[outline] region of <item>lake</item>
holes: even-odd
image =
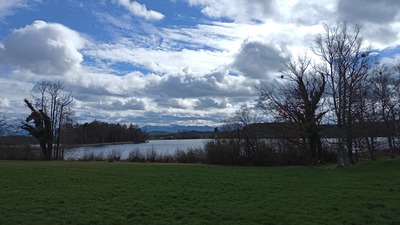
[[[210,139],[180,139],[178,140],[151,140],[147,143],[133,144],[123,144],[94,146],[76,147],[77,148],[66,149],[64,159],[69,160],[74,160],[82,158],[85,155],[93,153],[94,155],[99,156],[105,157],[113,151],[120,152],[121,154],[121,159],[127,159],[130,152],[134,151],[138,151],[145,156],[147,152],[153,151],[159,155],[174,155],[177,150],[181,150],[185,151],[191,148],[204,148],[205,143]]]

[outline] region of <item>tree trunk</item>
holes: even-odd
[[[337,155],[338,159],[338,167],[346,167],[347,165],[346,154],[344,145],[344,141],[343,138],[339,138],[338,147]]]

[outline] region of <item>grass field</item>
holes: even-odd
[[[46,162],[0,161],[0,224],[128,224],[300,224],[400,224],[400,160],[382,160],[375,162],[367,161],[346,169],[318,167],[289,167],[271,168],[173,164],[149,164],[93,162]]]

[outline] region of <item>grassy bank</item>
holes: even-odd
[[[400,160],[382,160],[375,162],[364,162],[348,169],[336,169],[300,167],[262,168],[211,166],[205,165],[111,163],[101,162],[46,162],[0,161],[0,224],[226,224],[394,224],[400,224]]]

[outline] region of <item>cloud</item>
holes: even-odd
[[[145,44],[140,41],[140,38],[130,39],[121,39],[116,43],[102,44],[98,44],[89,49],[84,50],[85,54],[93,58],[107,62],[111,65],[121,63],[128,63],[137,69],[143,69],[160,74],[176,74],[181,73],[183,69],[187,68],[200,73],[206,73],[226,63],[226,57],[229,53],[221,51],[216,51],[205,49],[171,49],[168,44],[164,44],[156,36],[154,39],[148,38],[143,40]]]
[[[27,0],[1,0],[0,3],[0,19],[8,16],[14,14],[15,10],[19,8],[28,8],[29,6],[29,4]],[[31,0],[31,5],[32,3],[32,1]],[[35,1],[33,1],[33,2],[37,2]]]
[[[36,21],[32,24],[27,26],[13,31],[4,41],[0,49],[0,64],[25,69],[27,69],[39,75],[61,75],[79,66],[83,60],[83,56],[78,50],[84,47],[85,41],[78,33],[60,24],[51,23],[47,23],[43,21]]]
[[[355,23],[363,23],[367,22],[376,23],[384,25],[395,20],[398,16],[400,11],[400,1],[396,0],[382,0],[378,1],[362,0],[354,0],[350,1],[346,0],[339,0],[338,7],[339,17],[350,22]]]
[[[8,108],[10,106],[10,102],[8,98],[6,97],[2,97],[4,98],[0,98],[0,107],[3,108]]]
[[[236,57],[233,63],[233,67],[240,71],[245,76],[251,78],[265,79],[269,77],[273,73],[278,72],[281,68],[283,57],[281,57],[281,52],[277,49],[275,47],[258,42],[245,42]]]
[[[319,24],[322,21],[328,21],[332,18],[334,18],[335,14],[336,6],[335,1],[327,1],[315,0],[301,1],[301,0],[291,5],[286,5],[290,3],[287,1],[279,1],[280,18],[281,17],[287,18],[288,22],[292,22],[292,23],[310,26]]]
[[[400,44],[399,36],[400,22],[399,23],[400,15],[400,2],[396,0],[383,0],[379,1],[359,0],[350,1],[342,0],[338,0],[337,13],[338,18],[348,21],[351,24],[357,24],[362,26],[362,34],[365,38],[374,48],[383,49],[387,47]]]
[[[160,20],[164,19],[165,16],[161,13],[156,11],[150,10],[148,10],[146,6],[135,1],[125,0],[114,0],[114,2],[126,8],[132,14],[136,16],[141,17],[147,20]]]
[[[260,0],[188,0],[188,3],[192,6],[198,6],[202,8],[201,12],[206,15],[212,18],[228,18],[233,20],[242,22],[244,21],[257,20],[266,18],[270,17],[274,13],[273,9],[275,1],[271,0],[270,1]]]
[[[202,97],[204,98],[199,98],[195,108],[198,109],[223,109],[227,107],[228,105],[228,99],[223,97],[224,98],[212,97]]]
[[[131,30],[135,27],[130,23],[128,23],[130,15],[128,15],[116,17],[106,12],[94,12],[95,15],[101,23],[108,24],[112,25],[114,27],[125,30]]]
[[[71,90],[74,97],[73,108],[77,122],[88,121],[95,119],[116,122],[138,122],[144,124],[168,124],[173,123],[216,124],[245,104],[252,105],[257,96],[255,87],[279,71],[283,58],[305,54],[316,33],[324,32],[321,23],[334,24],[338,18],[358,21],[365,26],[368,41],[379,43],[384,47],[399,42],[398,36],[399,24],[395,10],[383,8],[376,2],[368,2],[369,6],[379,8],[375,12],[386,13],[384,18],[379,18],[366,7],[348,10],[345,1],[334,0],[326,1],[315,0],[305,1],[298,0],[282,1],[248,0],[185,0],[192,8],[187,8],[177,1],[176,5],[170,5],[172,0],[161,3],[172,8],[186,8],[188,12],[164,10],[168,15],[178,14],[183,17],[194,16],[189,20],[169,18],[161,22],[151,23],[134,17],[157,21],[164,19],[164,14],[149,9],[139,0],[85,1],[85,11],[80,18],[93,20],[83,21],[94,26],[84,30],[79,24],[59,18],[52,18],[53,21],[62,21],[90,35],[90,39],[62,24],[37,21],[27,26],[13,30],[11,25],[2,31],[4,39],[0,45],[0,89],[2,93],[0,104],[9,106],[6,110],[16,107],[15,112],[27,113],[22,100],[29,96],[34,82],[45,80],[64,82],[65,90]],[[0,16],[2,9],[9,12],[23,8],[27,1],[14,1],[10,11],[1,5],[11,1],[0,1]],[[83,2],[69,0],[67,4]],[[395,1],[392,7],[397,9],[398,5]],[[362,0],[356,4],[367,4]]]

